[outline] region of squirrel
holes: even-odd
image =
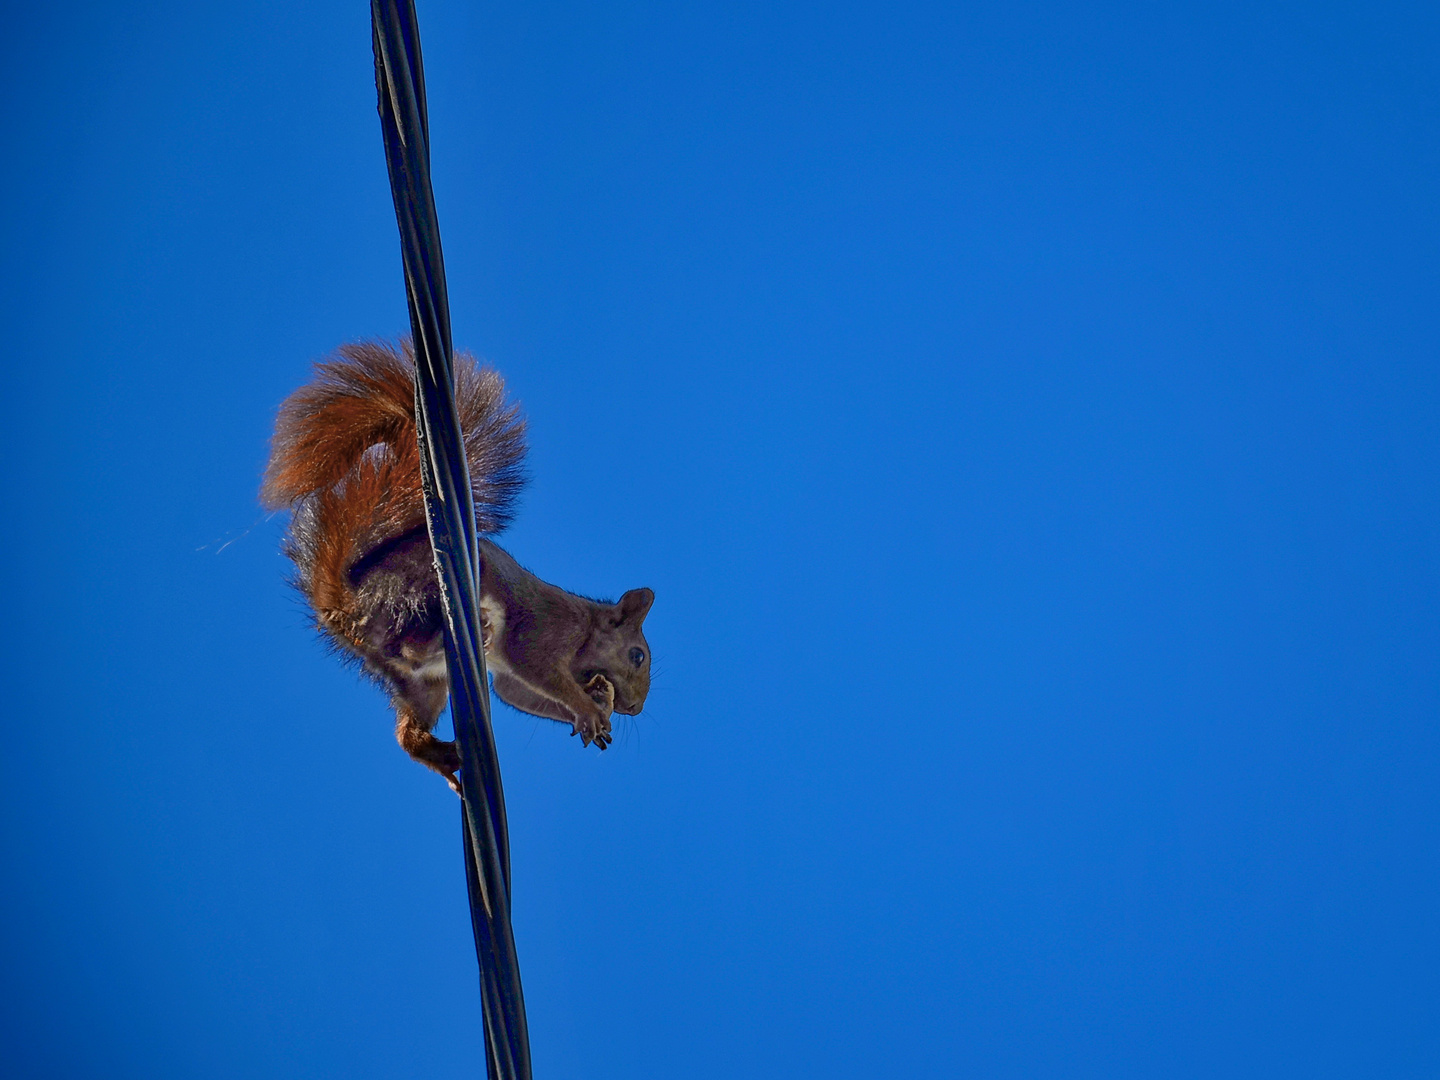
[[[292,583],[310,603],[318,629],[390,693],[399,744],[412,758],[441,774],[458,793],[459,750],[432,733],[448,694],[441,597],[425,517],[415,423],[413,348],[405,339],[397,347],[381,342],[348,343],[317,365],[313,379],[281,404],[260,496],[266,509],[292,511],[283,549],[297,569]],[[640,713],[650,685],[650,650],[641,628],[655,596],[649,588],[629,590],[615,603],[586,599],[541,580],[482,536],[481,641],[497,697],[524,712],[569,724],[587,747],[592,741],[602,750],[612,741],[610,715]],[[501,376],[462,351],[455,354],[456,399],[480,533],[496,534],[509,524],[524,478],[525,424],[516,405],[507,403]]]

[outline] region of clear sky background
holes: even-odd
[[[650,585],[656,678],[648,706],[601,756],[552,723],[495,708],[512,830],[516,924],[537,1077],[1428,1077],[1440,1075],[1440,425],[1440,17],[1434,4],[475,4],[422,2],[437,189],[457,341],[497,365],[530,416],[532,481],[506,545],[543,578],[594,596]],[[5,738],[0,757],[0,1073],[23,1078],[455,1078],[483,1076],[478,994],[454,796],[395,746],[383,695],[326,655],[284,582],[280,520],[255,504],[275,406],[335,344],[407,330],[398,247],[376,116],[365,4],[8,5],[4,58],[4,398]]]

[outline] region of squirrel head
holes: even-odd
[[[629,715],[638,714],[643,707],[650,685],[650,649],[640,627],[654,600],[654,592],[646,587],[626,592],[616,604],[596,604],[589,639],[576,655],[574,675],[583,686],[599,673],[614,686],[614,711]]]

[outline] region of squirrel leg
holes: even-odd
[[[512,673],[497,672],[494,681],[495,692],[505,702],[528,713],[570,724],[573,734],[580,735],[585,746],[593,740],[601,751],[613,741],[609,718],[613,708],[613,685],[603,675],[595,675],[584,688],[572,678],[560,674],[533,685],[523,682]]]
[[[421,692],[419,701],[404,693],[397,693],[393,700],[397,718],[396,737],[400,745],[413,759],[444,776],[452,789],[459,795],[460,786],[456,775],[461,765],[458,748],[455,742],[439,739],[431,732],[445,703],[446,689],[441,683],[437,694],[433,688]]]

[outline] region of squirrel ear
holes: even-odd
[[[648,587],[626,591],[616,606],[618,610],[617,625],[627,623],[639,624],[644,618],[653,603],[654,593]]]

